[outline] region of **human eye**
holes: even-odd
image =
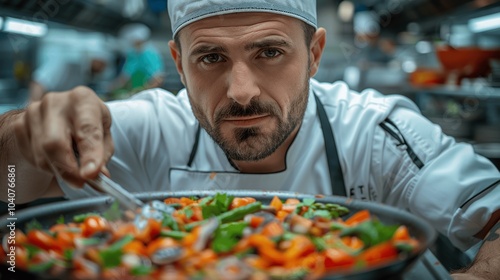
[[[223,60],[223,57],[221,55],[215,53],[209,54],[202,57],[201,58],[200,60],[205,63],[207,64],[211,64],[224,61]]]
[[[262,51],[259,56],[263,58],[272,58],[277,57],[283,54],[282,53],[280,50],[272,48],[269,48]]]

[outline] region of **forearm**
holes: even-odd
[[[500,274],[500,224],[498,221],[485,240],[472,264],[467,268],[463,269],[452,274],[452,275],[455,280],[468,279],[473,279],[490,280],[497,279]]]
[[[20,152],[17,145],[13,129],[13,122],[18,118],[23,116],[24,110],[16,110],[0,115],[0,154],[2,155],[0,158],[0,201],[8,201],[9,196],[9,192],[14,193],[15,203],[20,204],[32,201],[36,199],[44,196],[49,193],[52,177],[51,175],[38,169],[29,163]],[[52,196],[58,191],[51,190]],[[10,199],[14,196],[11,194]]]

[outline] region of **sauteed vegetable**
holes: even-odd
[[[142,218],[138,225],[134,220],[135,213],[121,213],[116,204],[103,214],[91,213],[73,216],[71,221],[65,221],[63,217],[48,229],[44,229],[34,221],[24,231],[16,230],[16,267],[38,273],[75,279],[117,279],[126,276],[138,279],[317,279],[329,274],[349,272],[376,266],[402,258],[418,248],[419,242],[411,237],[405,225],[384,225],[366,209],[351,214],[346,207],[335,204],[317,202],[311,198],[298,199],[289,198],[284,201],[276,196],[267,206],[251,197],[234,197],[221,192],[213,196],[200,198],[196,197],[168,198],[164,200],[171,212],[160,219]],[[2,259],[6,259],[7,244],[4,236]]]

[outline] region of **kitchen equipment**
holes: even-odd
[[[471,137],[473,133],[473,127],[471,122],[457,117],[427,117],[430,121],[440,126],[443,133],[449,136],[460,139],[466,139]]]
[[[456,84],[460,84],[461,79],[466,78],[484,77],[488,75],[491,70],[489,59],[500,58],[500,49],[484,49],[476,47],[464,47],[456,48],[445,45],[436,47],[436,54],[440,62],[448,76],[448,80],[452,79]]]
[[[275,195],[282,199],[291,198],[314,198],[317,202],[328,203],[335,203],[347,207],[352,213],[362,209],[367,209],[384,223],[391,224],[404,224],[409,228],[410,234],[420,242],[421,247],[406,258],[364,270],[353,272],[349,274],[336,274],[323,279],[398,279],[414,266],[421,256],[434,241],[436,237],[436,232],[427,222],[405,211],[377,203],[351,199],[346,197],[328,196],[317,196],[286,192],[273,192],[240,190],[228,191],[206,190],[196,190],[192,191],[151,193],[135,195],[137,199],[144,201],[162,200],[168,197],[188,197],[195,196],[202,197],[214,195],[219,192],[224,192],[230,195],[242,197],[249,196],[268,204]],[[113,200],[108,197],[94,198],[54,203],[23,210],[16,212],[16,228],[23,228],[29,222],[35,219],[44,226],[52,225],[63,215],[67,220],[76,215],[96,211],[102,212],[109,208]],[[4,234],[9,220],[5,217],[0,220],[0,231]],[[0,267],[0,273],[8,279],[8,270],[4,267]],[[29,275],[30,279],[45,279],[40,276]]]

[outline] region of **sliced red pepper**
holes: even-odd
[[[385,242],[374,246],[367,249],[361,253],[360,258],[361,259],[366,262],[366,264],[370,266],[377,265],[381,263],[388,262],[397,258],[398,252],[396,248],[389,242]]]

